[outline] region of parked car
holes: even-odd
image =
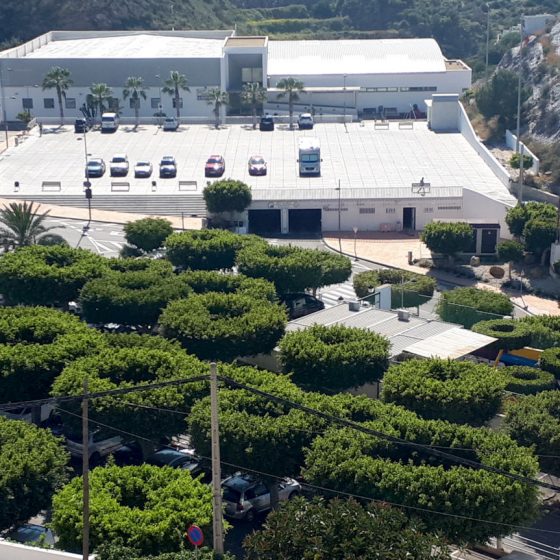
[[[275,127],[274,118],[270,115],[263,115],[260,120],[260,122],[259,127],[260,131],[273,131]]]
[[[166,131],[175,131],[177,130],[179,125],[178,120],[174,117],[167,117],[164,119],[163,126],[163,130]]]
[[[185,470],[189,470],[192,475],[196,476],[204,471],[199,458],[187,451],[166,448],[162,448],[147,458],[145,463],[158,466],[167,466]]]
[[[100,158],[90,158],[87,163],[86,168],[86,177],[90,178],[95,177],[101,177],[104,175],[106,168],[104,160]]]
[[[159,172],[160,178],[171,178],[176,177],[177,173],[177,166],[175,158],[171,156],[163,156],[160,162],[160,167]]]
[[[8,540],[24,544],[37,545],[45,545],[49,547],[54,547],[55,543],[55,536],[51,529],[37,524],[27,523],[9,532],[6,536]]]
[[[208,177],[214,176],[215,177],[219,177],[223,175],[225,171],[225,161],[223,157],[219,155],[211,155],[208,159],[205,165],[205,176]]]
[[[267,164],[262,156],[250,156],[248,163],[248,169],[249,175],[254,176],[259,176],[259,175],[263,176],[267,174]]]
[[[129,165],[128,158],[126,154],[116,154],[112,159],[110,163],[110,176],[127,176],[129,169]]]
[[[114,462],[117,466],[141,465],[143,461],[143,454],[141,446],[138,442],[133,440],[125,443],[124,445],[110,454],[113,456]]]
[[[301,113],[298,118],[298,128],[301,129],[313,129],[314,125],[314,121],[313,116],[309,113]]]
[[[91,127],[91,121],[85,118],[77,118],[74,123],[74,129],[75,133],[83,133],[88,131]]]
[[[323,302],[310,294],[303,292],[298,293],[289,293],[280,295],[280,299],[288,309],[288,313],[290,320],[296,319],[324,309],[325,307]]]
[[[270,490],[268,486],[261,480],[250,475],[238,472],[232,476],[225,479],[222,483],[223,495],[223,499],[225,506],[225,515],[234,519],[245,519],[248,521],[253,521],[258,513],[267,511],[271,509]],[[284,478],[278,485],[279,501],[285,501],[290,499],[301,493],[301,486],[296,480],[289,478]]]
[[[151,162],[147,161],[140,161],[135,164],[134,170],[134,176],[137,178],[149,178],[152,174],[153,168]]]
[[[121,448],[124,444],[123,439],[117,435],[109,435],[100,430],[90,431],[88,444],[89,454],[89,460],[91,465],[95,465],[100,463],[101,459]],[[83,446],[81,433],[66,433],[66,446],[72,457],[77,458],[81,458],[83,453]]]
[[[18,407],[12,409],[0,411],[0,415],[12,420],[22,420],[31,423],[33,419],[33,407]],[[41,424],[47,423],[55,407],[51,404],[44,404],[39,407],[39,420]]]

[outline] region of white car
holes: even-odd
[[[176,131],[178,128],[179,124],[176,118],[174,117],[166,117],[163,123],[163,130],[166,131]]]
[[[299,115],[298,122],[298,128],[301,129],[313,129],[314,125],[314,123],[313,116],[309,113],[302,113]]]
[[[127,156],[124,154],[116,154],[112,159],[110,163],[110,176],[127,176],[129,169],[129,164]]]
[[[147,178],[151,176],[153,169],[151,162],[147,161],[140,161],[135,164],[134,170],[134,176],[137,178]]]
[[[123,439],[119,436],[108,436],[97,430],[97,431],[90,432],[88,444],[89,452],[89,460],[92,465],[99,464],[101,459],[113,453],[124,446]],[[82,458],[83,448],[81,434],[76,433],[66,435],[66,446],[71,455],[76,458]]]

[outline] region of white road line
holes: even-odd
[[[119,249],[119,250],[123,248],[124,244],[125,243],[120,242],[108,241],[106,242],[109,243],[113,245]]]
[[[111,231],[109,234],[109,235],[114,236],[122,236],[123,234],[123,232],[121,231]]]
[[[99,254],[103,254],[109,252],[114,252],[114,250],[101,243],[90,237],[88,237],[89,240],[98,252]]]

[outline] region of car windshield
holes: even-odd
[[[88,162],[88,166],[92,167],[96,167],[101,166],[101,161],[99,160],[91,160]]]
[[[102,122],[114,122],[115,118],[111,116],[112,117],[102,117]]]
[[[126,162],[126,159],[123,157],[114,157],[113,159],[113,163],[122,163]]]
[[[300,157],[301,162],[306,163],[315,163],[319,161],[319,156],[316,154],[305,154]]]
[[[218,164],[222,162],[221,161],[219,158],[209,158],[208,161],[208,163],[214,164]]]
[[[148,162],[138,162],[137,165],[138,166],[146,167],[150,165],[150,163]]]
[[[251,159],[251,164],[256,165],[264,164],[265,163],[263,158],[259,157],[255,157]]]
[[[164,165],[173,165],[174,163],[174,162],[173,158],[164,158],[161,160],[161,164]]]
[[[239,503],[241,499],[241,493],[238,491],[230,487],[224,485],[223,490],[223,500],[235,503]]]

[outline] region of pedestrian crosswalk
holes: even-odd
[[[353,286],[352,278],[357,273],[371,269],[359,263],[353,263],[352,270],[352,277],[348,281],[339,284],[335,284],[319,289],[316,296],[323,301],[326,308],[329,308],[339,304],[344,301],[354,300],[357,298]]]

